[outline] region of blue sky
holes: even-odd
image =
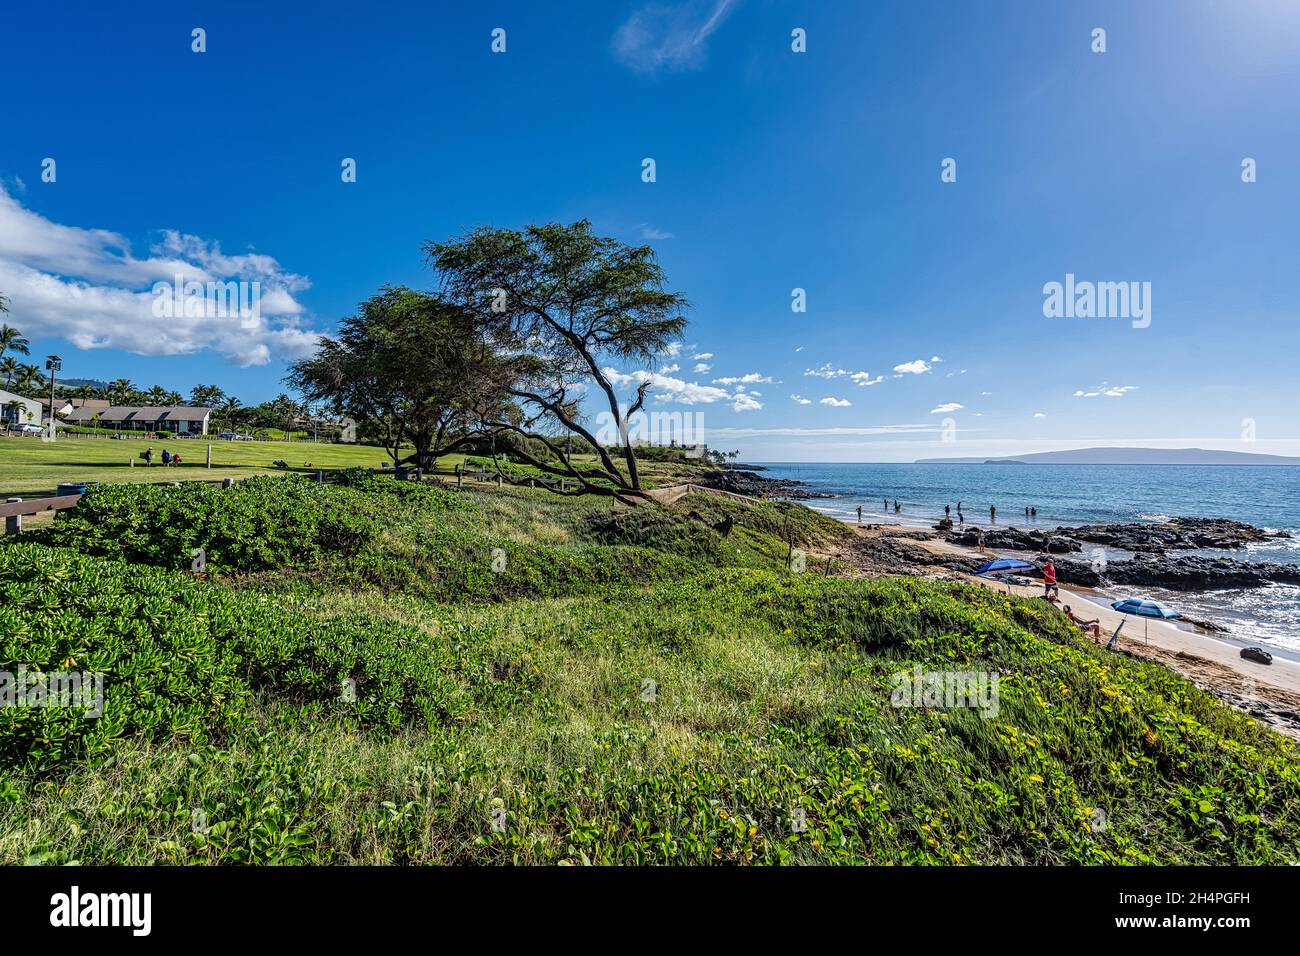
[[[285,363],[385,282],[431,287],[419,243],[479,226],[590,218],[601,233],[655,245],[672,285],[692,300],[691,323],[679,355],[662,359],[655,408],[701,413],[707,441],[753,460],[904,461],[926,456],[985,455],[1097,444],[1193,445],[1300,455],[1297,282],[1300,272],[1300,6],[1290,0],[1103,2],[779,2],[772,0],[533,3],[52,3],[6,11],[0,54],[4,133],[0,145],[0,286],[36,353],[60,352],[66,375],[178,388],[214,381],[251,404],[280,392]],[[260,281],[268,317],[262,328],[140,320],[140,301],[174,267]],[[1078,280],[1151,283],[1150,326],[1119,318],[1045,318],[1043,285]],[[357,182],[341,182],[342,158],[357,160]],[[191,52],[192,28],[206,29],[207,52]],[[792,289],[806,289],[807,312],[792,312]],[[807,53],[792,52],[792,29],[806,30]],[[956,182],[941,182],[943,159],[957,160]],[[1242,159],[1256,160],[1257,182],[1242,182]],[[655,159],[657,182],[642,182],[643,158]],[[506,30],[506,53],[489,48],[496,27]],[[57,181],[42,182],[44,158],[56,159]],[[1106,52],[1091,51],[1096,27],[1106,29]]]

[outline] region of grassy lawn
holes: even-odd
[[[284,474],[271,463],[278,459],[286,461],[291,470],[314,475],[315,470],[354,467],[378,468],[390,459],[383,449],[371,446],[303,442],[250,442],[212,441],[212,468],[206,468],[207,439],[180,439],[147,441],[64,437],[50,444],[33,437],[15,438],[0,437],[0,499],[15,496],[27,498],[53,495],[61,481],[92,481],[104,483],[156,483],[176,481],[215,481],[271,473]],[[647,487],[664,484],[701,467],[697,462],[679,466],[643,461],[640,471]],[[452,469],[462,462],[478,463],[491,470],[490,458],[453,454],[439,458],[439,469]],[[182,454],[182,465],[164,469],[160,460],[163,449]],[[138,456],[147,446],[154,449],[154,465],[147,468]],[[594,456],[574,456],[574,461],[582,465],[595,464]]]
[[[32,437],[0,439],[0,497],[38,497],[54,494],[58,484],[66,481],[129,482],[140,483],[195,480],[215,481],[281,471],[271,464],[277,459],[285,460],[293,469],[305,470],[308,461],[316,468],[377,467],[389,458],[382,449],[368,446],[299,442],[251,442],[211,441],[213,468],[205,468],[208,441],[200,439],[153,441],[61,437],[51,444]],[[163,448],[182,454],[183,465],[165,470],[159,461]],[[154,465],[146,468],[138,455],[148,447],[154,448]],[[444,467],[453,467],[461,456],[448,456],[439,463]]]

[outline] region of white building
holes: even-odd
[[[0,389],[0,422],[4,425],[30,424],[43,425],[43,409],[39,400],[27,398]]]

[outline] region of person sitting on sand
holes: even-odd
[[[1100,620],[1096,619],[1088,621],[1074,614],[1074,613],[1069,605],[1064,605],[1062,610],[1070,619],[1074,623],[1082,630],[1094,637],[1095,639],[1100,637]]]
[[[1059,596],[1059,588],[1057,582],[1056,570],[1054,564],[1049,556],[1043,568],[1044,595],[1045,599],[1054,594]]]

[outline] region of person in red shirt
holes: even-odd
[[[1059,588],[1057,582],[1056,570],[1050,556],[1043,568],[1044,592],[1044,598],[1050,599],[1053,594],[1059,596]]]

